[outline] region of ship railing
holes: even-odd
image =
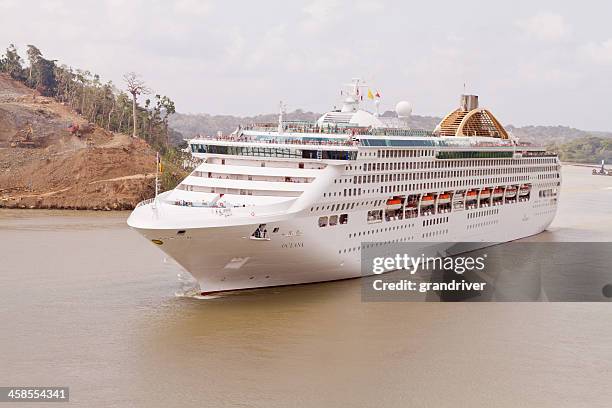
[[[252,143],[265,144],[280,144],[303,145],[312,145],[335,146],[351,146],[358,145],[360,142],[353,140],[341,139],[337,141],[333,140],[323,140],[319,141],[315,140],[305,140],[297,138],[267,138],[263,139],[255,137],[243,136],[204,136],[197,138],[199,139],[217,141]]]
[[[351,124],[328,124],[320,125],[315,123],[295,122],[283,122],[283,130],[304,133],[333,134],[343,135],[386,136],[419,136],[424,137],[431,136],[435,136],[433,132],[423,129],[404,129],[388,127],[383,127],[377,128],[358,126]],[[243,126],[239,129],[250,131],[261,131],[272,132],[278,130],[278,124],[270,123],[256,123],[249,125]]]
[[[136,205],[136,208],[152,203],[155,201],[155,198],[149,198],[151,199],[147,199],[140,202]]]

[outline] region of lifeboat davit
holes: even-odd
[[[483,189],[480,194],[480,199],[486,199],[490,198],[491,194],[491,190],[489,189]]]
[[[434,204],[434,196],[430,194],[428,195],[426,195],[421,198],[421,202],[420,205],[423,206],[429,206]]]
[[[438,195],[438,203],[441,204],[446,204],[450,202],[451,198],[450,194],[446,193],[445,193]]]
[[[526,185],[522,186],[521,186],[519,191],[519,195],[522,196],[528,195],[530,191],[530,187]]]
[[[503,195],[504,191],[503,189],[498,187],[493,190],[493,198],[501,198]]]

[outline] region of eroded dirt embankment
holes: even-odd
[[[131,209],[140,201],[153,195],[154,187],[155,154],[143,140],[131,138],[123,134],[116,134],[94,126],[85,134],[73,134],[68,129],[71,124],[87,125],[87,121],[67,106],[45,97],[0,73],[0,207],[19,208],[113,209]]]

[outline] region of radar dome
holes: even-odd
[[[395,108],[396,113],[399,118],[408,118],[411,116],[412,110],[412,106],[409,102],[405,101],[401,101],[399,102],[398,102]]]

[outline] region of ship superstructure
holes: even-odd
[[[511,136],[489,110],[479,108],[477,95],[462,95],[459,108],[445,117],[433,132],[407,127],[410,105],[404,102],[397,105],[398,117],[389,121],[377,114],[360,109],[360,82],[355,82],[345,98],[342,108],[326,113],[315,123],[283,120],[282,106],[278,123],[256,124],[238,128],[233,134],[194,138],[188,142],[192,155],[202,161],[175,189],[139,204],[128,220],[129,224],[179,263],[198,280],[203,291],[208,292],[333,280],[361,276],[360,255],[362,242],[504,242],[542,232],[555,216],[561,179],[559,159],[542,147],[518,141]]]

